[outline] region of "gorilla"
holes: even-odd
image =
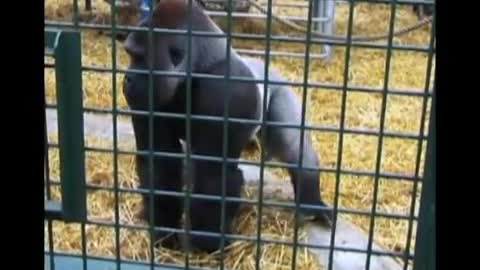
[[[293,91],[287,86],[271,86],[265,97],[263,85],[248,81],[231,81],[225,88],[225,80],[210,78],[193,78],[191,82],[191,114],[195,115],[223,117],[225,107],[228,103],[228,117],[260,121],[264,118],[268,121],[299,125],[301,120],[301,105]],[[227,139],[227,157],[237,161],[246,145],[263,131],[267,140],[261,143],[270,157],[296,166],[303,155],[303,166],[319,168],[319,159],[313,148],[309,133],[304,131],[304,148],[300,149],[300,128],[283,128],[270,126],[261,131],[259,124],[249,123],[229,122],[226,137],[223,132],[223,121],[191,119],[191,154],[221,157],[223,152],[223,140]],[[186,36],[181,34],[153,33],[150,46],[147,32],[130,32],[123,46],[129,56],[130,63],[124,79],[123,93],[131,110],[149,111],[149,75],[132,70],[148,70],[151,63],[154,70],[185,72],[187,68]],[[158,151],[174,153],[182,153],[181,139],[185,141],[185,118],[153,118],[153,149],[149,149],[149,116],[136,114],[131,117],[138,151]],[[153,157],[153,175],[150,175],[148,157],[136,155],[136,166],[141,188],[149,189],[151,177],[154,190],[181,191],[183,184],[183,174],[182,159],[157,156]],[[312,209],[301,209],[299,214],[321,222],[329,222],[332,218],[331,210],[320,197],[319,170],[289,168],[289,173],[295,193],[295,199],[301,203],[319,207]],[[191,72],[225,76],[228,67],[226,40],[219,37],[192,36]],[[152,75],[153,93],[152,109],[158,112],[185,113],[187,81],[184,77],[159,75]],[[157,227],[180,228],[184,199],[177,196],[156,195],[152,202],[149,195],[143,194],[143,219]],[[138,26],[145,27],[152,26],[156,28],[187,29],[188,0],[161,0],[151,15],[140,22]],[[217,161],[193,159],[190,174],[193,186],[193,194],[222,195],[222,163]],[[190,230],[214,233],[219,233],[221,228],[221,202],[193,197],[190,201]],[[250,58],[242,58],[231,48],[230,63],[230,76],[263,79],[264,75],[264,62]],[[239,197],[245,179],[237,163],[230,163],[226,165],[226,197]],[[206,14],[198,2],[192,1],[192,30],[223,33]],[[216,235],[189,235],[189,246],[200,251],[212,252],[220,248],[220,237]],[[238,212],[240,202],[225,202],[224,233],[230,233],[232,222]],[[178,236],[170,237],[168,232],[155,232],[155,240],[166,239],[161,243],[168,247],[176,245]],[[274,80],[283,80],[274,69],[269,76]],[[266,97],[269,106],[263,116],[263,102]],[[152,221],[150,217],[151,204],[154,209]],[[229,240],[225,238],[225,247],[229,244]]]

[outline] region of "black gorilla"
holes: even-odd
[[[226,89],[224,80],[200,78],[192,78],[192,94],[191,111],[193,115],[223,116],[227,97],[229,117],[256,120],[262,119],[263,93],[263,84],[242,81],[231,81]],[[153,34],[153,49],[148,51],[148,32],[131,32],[125,42],[125,48],[130,57],[129,70],[148,70],[148,60],[152,61],[154,69],[185,72],[187,66],[186,47],[186,36],[157,33]],[[221,157],[224,138],[228,140],[227,158],[238,159],[243,149],[259,130],[259,125],[229,122],[227,138],[223,137],[223,122],[191,119],[191,146],[193,154]],[[192,36],[191,65],[193,72],[225,76],[227,67],[225,38]],[[179,77],[153,75],[153,110],[184,114],[186,110],[186,79]],[[268,127],[264,144],[270,156],[284,162],[298,164],[300,156],[300,128],[286,128]],[[301,105],[294,94],[287,86],[271,87],[267,97],[269,106],[265,116],[268,121],[275,121],[299,125],[301,118]],[[185,140],[185,119],[156,117],[153,121],[153,151],[180,153],[182,149],[179,140]],[[144,195],[144,218],[156,226],[179,228],[183,207],[183,198],[170,196],[155,196],[153,220],[149,217],[150,203],[149,195]],[[162,0],[151,15],[140,23],[141,27],[151,25],[157,28],[186,29],[187,0]],[[192,159],[193,194],[221,195],[222,162]],[[197,199],[191,199],[190,211],[191,229],[197,231],[220,232],[221,205],[219,201]],[[171,191],[180,191],[182,187],[182,160],[169,157],[153,157],[153,188]],[[294,186],[301,177],[300,190],[295,190],[296,198],[303,204],[326,206],[319,193],[319,170],[308,170],[288,169]],[[134,110],[148,111],[148,75],[130,72],[126,73],[124,84],[124,94],[130,108]],[[230,71],[231,76],[263,78],[263,61],[247,58],[242,58],[232,49]],[[149,116],[132,115],[137,150],[149,151]],[[243,175],[237,164],[228,163],[226,172],[226,196],[239,197],[244,180]],[[194,1],[192,13],[193,31],[222,32]],[[210,252],[219,248],[220,240],[218,236],[190,236],[190,243],[193,247]],[[303,154],[303,166],[319,167],[319,159],[313,149],[309,133],[305,131]],[[149,188],[150,179],[148,157],[137,155],[137,170],[141,183],[141,188]],[[239,203],[227,202],[225,216],[225,232],[229,234],[231,223],[239,207]],[[327,210],[312,210],[302,209],[302,213],[324,221],[331,220],[331,212]],[[273,71],[270,77],[274,80],[282,79]],[[164,237],[166,233],[156,233],[156,238]]]

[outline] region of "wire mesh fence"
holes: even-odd
[[[427,151],[434,126],[430,127],[435,65],[435,22],[400,35],[395,32],[419,22],[411,7],[434,6],[430,1],[291,1],[285,0],[252,2],[264,7],[266,12],[232,11],[233,1],[203,1],[205,9],[190,9],[200,2],[171,0],[147,1],[151,6],[147,13],[141,13],[141,1],[88,1],[47,0],[46,4],[45,61],[47,130],[45,188],[46,200],[45,241],[45,269],[343,269],[334,263],[339,251],[363,254],[361,265],[368,269],[375,269],[374,256],[394,258],[399,268],[412,269],[419,223],[424,219],[419,213],[420,202],[433,188],[424,190]],[[307,226],[327,227],[306,221],[309,217],[302,214],[305,209],[313,211],[332,210],[332,217],[328,240],[318,244]],[[318,173],[319,187],[327,206],[299,202],[303,179],[309,172]],[[295,149],[310,149],[321,158],[319,166],[309,161],[313,159],[299,150],[294,162],[271,160],[269,150],[281,149],[282,143],[295,145]],[[337,226],[342,220],[350,222],[365,234],[367,244],[362,248],[337,244],[344,230]],[[168,53],[183,56],[175,66],[185,63],[184,69],[161,68],[161,41],[181,43],[182,51]],[[230,96],[236,88],[247,90],[255,84],[261,99],[256,100],[260,117],[243,117],[237,112],[250,106],[242,96]],[[128,37],[145,37],[145,51],[139,56],[147,59],[142,69],[132,64],[136,52],[126,52]],[[238,76],[239,63],[220,65],[217,69],[201,69],[213,58],[234,63],[238,57],[262,76]],[[298,100],[299,108],[274,107],[271,94],[287,88]],[[133,107],[124,89],[127,77],[144,83],[135,98],[143,97],[145,102]],[[156,221],[175,204],[180,202],[182,206],[181,227]],[[260,126],[257,143],[236,141],[244,127]],[[192,249],[190,240],[196,237],[201,246],[213,239],[220,239],[211,254]],[[244,185],[238,197],[229,190],[236,169],[243,171]],[[200,181],[196,175],[209,171],[203,167],[215,168],[215,173],[202,178],[220,179],[212,192],[206,192],[209,180]],[[176,94],[163,106],[161,93],[176,81],[181,82]],[[269,133],[276,130],[291,130],[297,134],[285,141],[272,139]],[[290,123],[268,119],[274,112],[299,115]],[[180,20],[179,27],[163,27],[147,22]],[[357,42],[354,37],[379,35],[387,33],[385,39]],[[293,30],[274,17],[301,25],[305,32]],[[180,16],[177,9],[161,10],[181,1],[186,7]],[[216,27],[207,27],[197,18],[205,13]],[[173,178],[167,187],[159,186],[159,173],[164,178]],[[265,62],[258,69],[252,68],[252,56]],[[215,231],[200,228],[218,218]],[[246,145],[237,156],[230,155],[237,144]],[[213,95],[200,86],[203,82],[208,88],[224,90]],[[174,247],[160,245],[174,235]],[[130,119],[141,119],[144,130],[135,126]],[[296,172],[301,176],[291,185],[289,180]],[[214,150],[201,150],[204,145],[215,145]],[[240,204],[238,213],[229,208],[236,203]],[[318,256],[317,250],[326,251],[327,257]],[[211,9],[210,4],[222,4],[220,9]],[[224,104],[212,113],[213,104]],[[207,94],[209,106],[201,106]],[[123,14],[125,6],[136,7]],[[167,140],[178,141],[160,147]],[[320,37],[314,32],[333,37]]]

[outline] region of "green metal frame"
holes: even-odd
[[[60,270],[111,270],[118,269],[116,265],[120,265],[120,268],[126,270],[149,270],[147,269],[162,270],[181,269],[183,268],[174,267],[154,266],[153,268],[149,265],[136,262],[130,262],[126,261],[102,259],[103,258],[84,257],[72,255],[56,254],[53,256],[46,254],[44,258],[45,263],[44,268],[46,270],[51,270],[55,269]],[[189,268],[193,270],[197,268]]]
[[[84,153],[83,112],[83,105],[81,69],[81,46],[80,32],[73,30],[60,30],[47,28],[45,31],[45,54],[54,57],[57,87],[58,128],[59,132],[58,136],[60,155],[61,203],[48,200],[45,205],[46,218],[52,218],[61,219],[68,222],[83,222],[86,218],[85,158]]]
[[[420,207],[417,238],[416,239],[415,261],[414,270],[432,270],[436,269],[436,195],[436,129],[436,116],[435,95],[432,99],[432,109],[430,123],[428,149],[427,147],[425,173],[422,192],[422,199]]]

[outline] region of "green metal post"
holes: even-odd
[[[432,97],[432,109],[430,122],[425,170],[425,174],[422,191],[422,197],[420,209],[417,235],[414,262],[414,270],[432,270],[436,269],[436,234],[435,215],[436,193],[436,132],[435,134],[436,119],[435,92]]]
[[[55,65],[57,88],[58,122],[60,157],[60,172],[62,196],[62,200],[61,211],[63,220],[69,222],[81,222],[85,220],[86,216],[85,162],[84,151],[83,111],[82,96],[81,57],[81,42],[80,33],[76,31],[62,30],[61,32],[51,31],[46,31],[46,40],[47,52],[52,51],[55,58]],[[50,209],[52,204],[48,203],[45,208]]]

